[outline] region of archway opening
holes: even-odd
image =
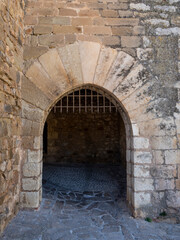
[[[75,89],[62,96],[50,111],[45,124],[43,138],[43,179],[44,191],[46,194],[46,188],[54,187],[61,191],[70,191],[74,193],[87,193],[94,196],[100,193],[104,196],[104,194],[116,194],[112,197],[125,199],[126,193],[126,131],[124,122],[121,115],[119,102],[112,96],[104,90],[91,85],[87,85]]]

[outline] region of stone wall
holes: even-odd
[[[114,112],[112,113],[64,113],[56,112],[56,114],[52,110],[47,119],[47,154],[44,154],[44,161],[49,163],[74,164],[82,163],[87,164],[120,164],[125,161],[125,153],[126,145],[125,130],[123,127],[123,123],[120,117],[119,113]]]
[[[179,81],[180,63],[180,38],[179,0],[154,0],[150,1],[108,0],[74,0],[70,1],[38,0],[27,0],[25,12],[25,28],[23,24],[23,1],[15,1],[1,0],[0,5],[1,16],[0,27],[0,54],[1,58],[0,99],[1,116],[0,141],[0,170],[1,190],[0,194],[1,212],[0,218],[2,230],[15,211],[19,195],[19,168],[21,148],[20,143],[20,123],[22,118],[23,160],[21,203],[24,207],[38,207],[41,199],[42,149],[41,140],[44,123],[51,107],[64,93],[80,85],[87,84],[93,84],[106,90],[118,99],[124,112],[124,122],[126,126],[127,154],[127,196],[134,215],[143,217],[150,215],[156,216],[165,209],[169,214],[179,215],[180,199],[180,87]],[[24,56],[24,73],[21,92],[20,89],[23,64],[22,57],[23,27],[25,31]],[[20,100],[22,92],[22,116],[20,112],[21,107]],[[6,191],[10,186],[11,192]]]
[[[24,8],[23,1],[16,0],[12,1],[2,0],[0,2],[0,232],[2,232],[4,228],[9,221],[17,212],[19,204],[20,181],[21,147],[21,88],[20,90],[23,65],[23,23]]]

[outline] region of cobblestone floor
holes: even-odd
[[[122,171],[118,171],[117,167],[113,168],[91,167],[67,167],[45,166],[43,180],[43,197],[40,209],[36,211],[20,211],[8,226],[0,239],[3,240],[97,240],[180,240],[180,224],[170,224],[162,222],[160,223],[152,222],[150,223],[143,220],[135,219],[131,217],[126,206],[125,199],[125,184],[121,183],[125,181]],[[117,182],[118,176],[121,181]]]

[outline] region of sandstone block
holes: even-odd
[[[111,34],[111,29],[110,27],[100,26],[85,26],[84,29],[84,33],[87,34],[96,34],[103,35],[101,34],[107,35]]]
[[[76,40],[76,34],[68,34],[66,35],[65,36],[65,44],[71,44],[75,42]]]
[[[75,18],[72,18],[72,25],[75,26],[81,26],[92,25],[93,24],[93,20],[94,19],[85,17],[77,18],[79,17]]]
[[[28,154],[27,152],[28,156],[28,162],[34,163],[38,163],[41,162],[42,159],[40,158],[41,156],[41,151],[39,150],[34,151],[36,150],[32,150],[28,149]]]
[[[127,26],[134,26],[138,25],[139,21],[139,19],[135,18],[109,18],[105,19],[105,21],[106,25],[110,25],[112,26],[117,25],[122,26],[120,25]]]
[[[81,42],[79,46],[80,55],[82,66],[83,79],[84,83],[92,83],[93,81],[96,68],[99,55],[100,49],[101,48],[100,44],[96,43]]]
[[[52,27],[50,26],[46,26],[38,25],[34,27],[34,34],[38,35],[43,34],[50,34],[52,31]]]
[[[140,37],[130,36],[123,36],[122,35],[121,40],[122,47],[130,47],[134,48],[135,46],[135,48],[140,46],[141,44],[141,39]]]
[[[137,124],[132,124],[133,137],[134,136],[139,136],[139,128]]]
[[[24,59],[27,60],[31,59],[32,58],[37,58],[41,55],[47,51],[47,47],[37,46],[38,47],[25,46],[24,49]]]
[[[32,16],[33,15],[48,16],[49,14],[49,16],[52,15],[53,15],[53,9],[51,8],[52,9],[48,8],[44,8],[40,7],[41,8],[33,8],[31,12]]]
[[[129,55],[124,52],[120,51],[117,56],[116,60],[115,60],[113,65],[111,69],[105,82],[104,87],[106,88],[110,91],[112,91],[117,88],[117,87],[121,82],[124,78],[124,77],[127,73],[134,63],[134,59]]]
[[[117,51],[110,48],[102,48],[100,53],[99,57],[95,74],[94,81],[95,84],[100,84],[98,85],[103,86],[103,84],[110,69],[114,61],[116,56],[117,56]]]
[[[24,17],[24,21],[25,25],[36,25],[38,21],[37,22],[37,17],[35,16],[28,16],[28,15]]]
[[[59,15],[62,16],[77,16],[77,14],[76,10],[70,9],[68,9],[64,8],[66,9],[60,8],[59,11]]]
[[[180,179],[177,179],[176,182],[176,189],[179,190],[180,190]]]
[[[54,35],[42,35],[38,37],[38,41],[40,45],[48,46],[52,47],[56,47],[55,46],[64,44],[64,35],[58,34]]]
[[[157,151],[153,151],[153,155],[154,161],[157,165],[160,165],[164,163],[164,152],[163,151],[155,150]]]
[[[151,170],[151,175],[157,178],[168,179],[172,179],[176,177],[177,175],[176,165],[171,166],[169,165],[158,165],[154,167]]]
[[[52,84],[53,78],[51,79],[49,75],[48,76],[47,71],[50,67],[51,68],[55,65],[50,65],[49,68],[45,70],[43,67],[44,66],[39,63],[41,62],[35,61],[33,65],[32,64],[28,70],[27,69],[26,76],[32,81],[36,84],[38,88],[42,90],[44,94],[48,96],[51,100],[52,99],[54,98],[54,94],[56,94],[56,92],[60,89],[57,89],[57,85],[56,84]],[[42,54],[41,61],[42,63],[42,59],[45,59],[47,55],[50,55],[50,53],[48,50],[47,54],[43,55]],[[53,74],[55,73],[53,72],[52,72]],[[54,83],[56,83],[55,80]]]
[[[59,48],[59,51],[58,51],[65,69],[69,78],[70,83],[74,86],[77,84],[83,83],[83,79],[81,67],[81,61],[80,57],[79,48],[77,44],[71,44],[73,45],[69,45],[62,48]]]
[[[133,34],[136,35],[144,35],[145,33],[145,27],[143,26],[134,26],[133,29]]]
[[[115,9],[124,10],[128,9],[128,4],[125,2],[121,2],[123,3],[110,3],[108,6],[109,9]]]
[[[43,116],[44,112],[40,109],[39,109],[33,105],[32,104],[28,104],[27,102],[23,100],[22,103],[22,117],[26,119],[33,120],[31,121],[36,121],[40,122],[43,118]]]
[[[143,206],[144,207],[146,205],[151,205],[151,195],[150,193],[142,192],[138,193],[134,192],[134,204],[135,208],[139,208]]]
[[[118,11],[119,13],[120,18],[127,17],[132,17],[133,16],[133,12],[132,11],[124,10],[120,10]]]
[[[28,102],[30,102],[41,109],[44,110],[48,107],[50,103],[50,99],[36,86],[28,79],[25,77],[23,77],[22,84],[22,99],[23,99]]]
[[[59,25],[70,25],[70,18],[68,17],[63,17],[55,16],[53,17],[41,17],[37,18],[39,19],[39,24],[42,25],[52,25],[50,24]]]
[[[120,38],[121,37],[115,36],[103,36],[105,37],[101,37],[102,43],[104,45],[109,46],[113,46],[111,47],[116,46],[120,46],[121,41]]]
[[[152,137],[151,140],[151,145],[152,149],[165,149],[163,150],[168,149],[166,150],[171,149],[176,149],[177,147],[177,141],[176,137],[172,136],[162,136],[164,137],[158,136],[160,137]]]
[[[134,174],[133,172],[134,177],[138,177],[147,178],[151,177],[150,172],[150,167],[147,165],[142,165],[144,166],[140,165],[134,165],[134,172],[133,170]]]
[[[151,164],[152,162],[152,154],[150,152],[146,152],[136,151],[134,153],[134,163],[137,164],[135,163],[142,164]]]
[[[101,16],[104,17],[118,17],[118,12],[115,10],[102,10],[101,12]]]
[[[62,26],[54,25],[53,29],[53,33],[65,34],[78,33],[82,33],[82,28],[78,26],[79,27],[73,26]]]
[[[150,179],[146,178],[148,179],[144,178],[134,178],[134,191],[152,191],[154,190],[153,181],[154,183],[153,179],[149,178]]]
[[[91,17],[99,16],[100,15],[98,10],[80,10],[79,12],[79,16],[93,16]]]
[[[149,139],[141,137],[134,137],[134,148],[137,149],[145,149],[149,147]]]
[[[22,181],[22,187],[24,191],[36,191],[40,189],[41,187],[41,179],[39,176],[37,179],[31,178],[23,178]]]
[[[155,179],[155,186],[156,190],[162,191],[163,190],[169,190],[169,189],[171,190],[175,188],[174,179]]]
[[[20,197],[21,206],[23,207],[32,208],[38,208],[39,206],[40,199],[39,196],[39,192],[21,192]]]
[[[168,191],[167,194],[167,200],[166,200],[168,208],[169,207],[176,208],[180,208],[180,191],[175,191],[177,192],[173,191]]]
[[[124,36],[131,35],[133,30],[132,27],[112,27],[112,34],[115,35]]]
[[[22,130],[22,135],[25,136],[31,135],[32,121],[27,119],[22,119],[22,128],[21,132]]]
[[[168,150],[166,151],[165,152],[165,163],[168,164],[172,164],[172,165],[176,164],[180,164],[180,150]]]
[[[33,142],[34,146],[33,144],[34,149],[38,150],[41,149],[42,149],[42,137],[41,136],[38,136],[34,137],[34,144]]]
[[[25,163],[23,167],[23,175],[26,177],[36,177],[40,175],[40,173],[41,163],[37,163],[27,162],[29,163]]]

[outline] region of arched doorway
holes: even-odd
[[[43,147],[42,140],[44,125],[51,110],[60,99],[71,92],[86,85],[97,88],[99,93],[105,92],[110,102],[114,101],[118,103],[119,107],[119,111],[125,125],[126,137],[126,152],[127,186],[127,201],[132,210],[133,214],[137,216],[145,216],[147,213],[147,209],[151,209],[151,196],[154,188],[152,176],[143,173],[143,169],[144,162],[147,166],[149,171],[149,165],[152,164],[152,153],[150,147],[150,141],[145,129],[140,132],[139,129],[143,119],[144,125],[149,116],[146,112],[148,98],[144,97],[148,87],[146,83],[146,71],[142,65],[131,56],[124,52],[104,47],[97,43],[87,42],[76,42],[76,43],[60,48],[50,50],[31,63],[25,73],[26,77],[22,80],[22,136],[23,140],[22,153],[23,160],[22,165],[22,177],[21,206],[31,208],[37,208],[41,202],[42,190],[42,153]],[[137,96],[141,97],[136,101]]]
[[[124,122],[121,115],[123,111],[118,100],[114,96],[103,89],[94,85],[86,84],[72,90],[63,95],[54,106],[50,112],[45,123],[43,135],[43,174],[43,183],[50,184],[54,184],[59,190],[63,189],[82,192],[107,191],[116,191],[116,194],[124,197],[126,193],[126,131]],[[71,178],[78,184],[72,183]],[[76,174],[80,172],[79,176]]]

